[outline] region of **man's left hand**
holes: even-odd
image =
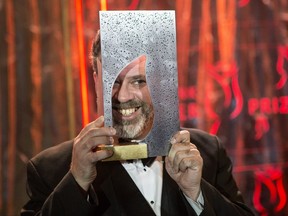
[[[202,174],[203,160],[198,150],[195,145],[190,142],[190,133],[185,130],[177,132],[172,138],[171,141],[172,145],[168,155],[165,159],[166,169],[169,174],[173,180],[177,183],[184,194],[193,200],[196,201],[199,195],[200,191],[200,186]]]

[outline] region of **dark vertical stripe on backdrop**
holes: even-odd
[[[219,54],[219,62],[225,67],[229,67],[231,68],[233,64],[236,64],[236,58],[235,54],[236,54],[235,48],[236,42],[236,29],[237,25],[236,14],[237,6],[236,1],[232,0],[233,1],[217,1],[217,26],[218,40],[219,48],[218,46]],[[238,124],[235,129],[238,136],[234,139],[235,145],[235,152],[238,152],[235,155],[234,162],[235,166],[243,166],[245,162],[243,156],[244,147],[244,143],[242,139],[243,134],[242,129]],[[226,82],[232,84],[233,75],[227,73],[233,73],[229,70],[222,69],[224,70],[222,72],[226,78]],[[238,101],[234,98],[235,103],[235,107],[239,107],[242,111],[242,100],[241,102],[242,96]],[[240,113],[234,112],[235,116],[232,118],[236,118]],[[234,96],[231,91],[231,97],[237,96],[234,91]],[[236,70],[234,76],[240,71]],[[222,117],[223,115],[221,112],[220,114]],[[229,127],[232,129],[232,125]],[[237,79],[239,77],[237,74]],[[240,134],[240,139],[238,138]],[[238,65],[235,66],[238,68]],[[229,99],[233,100],[232,98]],[[232,104],[232,102],[229,103]]]
[[[2,123],[4,120],[2,112],[2,107],[4,103],[4,101],[2,97],[3,91],[2,92],[3,82],[3,77],[1,73],[0,74],[0,144],[1,142],[0,147],[0,215],[3,208],[3,178],[2,180],[3,172],[3,152],[2,147],[4,143],[2,137],[2,129],[4,128],[4,124]]]
[[[68,116],[69,134],[69,138],[72,139],[75,135],[76,128],[75,123],[74,93],[73,82],[72,74],[71,61],[70,37],[69,30],[69,15],[68,11],[69,7],[69,0],[61,0],[62,16],[63,37],[64,51],[64,60],[65,68],[66,84],[67,104]]]
[[[6,127],[6,123],[7,119],[5,114],[7,113],[6,102],[4,94],[6,95],[7,91],[7,79],[7,75],[6,70],[7,72],[6,64],[1,64],[0,67],[0,71],[2,71],[0,74],[0,215],[2,214],[3,208],[3,176],[4,168],[3,170],[4,164],[4,155],[3,150],[5,145],[6,147],[6,142],[4,142],[5,133]],[[6,12],[4,8],[0,8],[0,26],[3,26],[0,30],[0,45],[1,49],[0,54],[0,59],[3,59],[3,63],[6,59],[7,62],[7,45],[5,39],[6,24],[5,20]]]
[[[2,214],[3,208],[3,195],[4,189],[3,184],[4,178],[3,180],[4,168],[3,170],[4,164],[4,152],[3,150],[6,145],[6,142],[4,142],[4,138],[6,135],[5,130],[7,130],[6,122],[7,120],[6,114],[7,112],[7,105],[6,101],[7,87],[7,72],[6,74],[7,69],[6,64],[1,64],[0,67],[0,71],[2,71],[0,74],[0,215]],[[0,26],[3,26],[0,30],[0,45],[1,49],[0,54],[0,58],[4,61],[2,62],[7,61],[7,44],[5,40],[6,35],[5,34],[6,28],[6,24],[5,20],[6,12],[4,8],[0,8]]]
[[[211,80],[208,78],[206,65],[212,64],[213,60],[213,39],[211,33],[211,29],[210,4],[211,4],[210,0],[202,2],[201,8],[202,14],[200,19],[199,38],[199,47],[202,49],[199,49],[199,57],[198,61],[199,63],[199,67],[197,73],[197,103],[199,108],[197,110],[199,120],[200,119],[208,119],[205,121],[199,121],[198,127],[204,130],[209,131],[211,122],[210,118],[213,117],[208,115],[209,111],[206,107],[211,107],[209,103],[211,102],[213,98],[212,85]],[[201,108],[204,107],[204,109]]]
[[[7,60],[8,72],[8,119],[9,123],[8,130],[8,154],[7,161],[8,159],[7,182],[7,211],[8,215],[12,215],[14,210],[14,192],[15,174],[16,140],[16,85],[15,80],[16,82],[15,69],[15,42],[14,17],[14,10],[13,1],[6,1],[6,7],[7,35],[8,51],[7,56],[8,56]]]
[[[40,63],[41,65],[40,56],[41,56],[40,49],[40,32],[39,17],[38,0],[30,0],[31,16],[32,41],[31,42],[31,68],[30,68],[32,88],[31,95],[31,106],[33,115],[31,129],[31,135],[34,145],[34,154],[35,154],[41,151],[42,135],[42,131],[41,129],[43,125],[42,118],[42,96],[41,98],[42,90],[41,85],[42,81],[41,74],[41,68]]]

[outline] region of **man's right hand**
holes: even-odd
[[[113,152],[108,150],[97,150],[97,145],[109,144],[113,144],[114,140],[113,137],[116,133],[115,129],[111,127],[104,127],[104,117],[100,116],[99,118],[85,126],[74,140],[71,166],[70,170],[76,181],[86,192],[89,188],[90,184],[93,182],[97,175],[96,165],[95,167],[96,162],[112,156]]]

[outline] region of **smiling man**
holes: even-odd
[[[117,136],[126,139],[132,139],[141,140],[145,138],[152,126],[153,122],[153,117],[154,115],[152,102],[148,87],[146,80],[146,56],[143,55],[135,59],[122,70],[117,78],[114,83],[112,91],[113,124],[116,131]],[[98,77],[95,74],[94,77]],[[95,79],[95,83],[97,82]]]
[[[160,215],[165,216],[194,215],[211,216],[215,215],[228,216],[254,215],[245,205],[232,175],[232,164],[218,138],[196,129],[185,129],[171,135],[171,147],[169,153],[166,157],[159,156],[146,163],[138,159],[132,162],[122,161],[116,161],[102,162],[114,153],[110,150],[104,150],[96,147],[105,144],[109,145],[117,143],[119,139],[143,140],[153,125],[154,111],[147,83],[145,69],[146,55],[141,55],[128,64],[119,74],[114,82],[112,91],[113,127],[104,127],[104,119],[103,115],[84,127],[74,139],[45,150],[31,159],[27,165],[27,191],[30,198],[21,211],[22,216],[40,215],[45,216],[83,216],[98,215],[117,216],[122,215],[141,216]],[[98,32],[94,40],[91,53],[98,108],[102,107],[102,80],[100,36]]]

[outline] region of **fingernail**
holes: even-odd
[[[113,150],[107,150],[108,152],[109,155],[110,153],[109,157],[110,157],[114,154]]]
[[[116,134],[116,130],[112,127],[110,125],[110,131],[112,135],[115,135]]]
[[[176,143],[176,139],[174,138],[171,139],[171,144],[175,144]]]
[[[114,142],[114,138],[113,137],[109,137],[110,143],[111,144],[115,143]]]

